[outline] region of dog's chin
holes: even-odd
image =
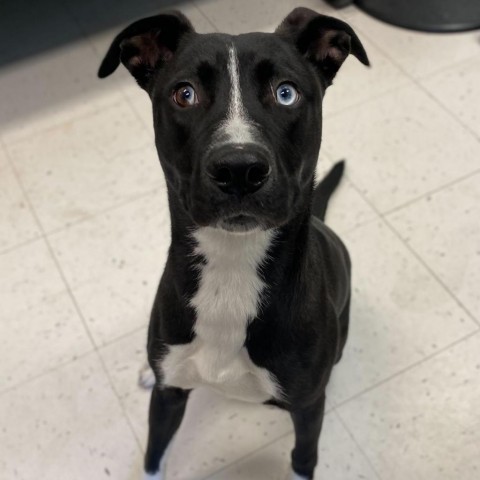
[[[229,217],[223,218],[215,223],[215,227],[235,234],[245,234],[256,231],[264,229],[258,220],[253,216],[241,214]]]

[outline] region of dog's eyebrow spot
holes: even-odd
[[[259,61],[255,68],[255,73],[258,81],[260,85],[268,83],[275,73],[275,68],[273,64],[270,60],[264,60]]]
[[[208,62],[204,61],[199,64],[197,68],[197,75],[199,79],[204,86],[211,87],[214,82],[216,74],[215,69]]]

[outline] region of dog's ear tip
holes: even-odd
[[[103,79],[107,77],[110,73],[106,71],[105,71],[101,65],[97,73],[97,77],[100,79]]]
[[[351,52],[361,63],[367,67],[371,67],[371,63],[365,50],[358,39],[355,39],[359,41],[358,42],[355,49]]]

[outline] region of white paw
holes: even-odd
[[[138,383],[142,388],[147,389],[151,389],[155,386],[156,380],[155,375],[149,364],[146,362],[142,367],[139,372]]]
[[[163,474],[159,471],[154,474],[150,474],[146,472],[144,472],[144,475],[143,480],[164,480],[164,478]]]
[[[293,471],[290,471],[288,475],[286,480],[308,480],[306,477],[302,476],[301,476],[297,474]]]

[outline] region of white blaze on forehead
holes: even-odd
[[[240,82],[240,71],[237,53],[235,48],[232,44],[229,48],[228,69],[231,87],[230,96],[230,101],[226,120],[222,124],[220,130],[221,136],[226,138],[227,143],[254,143],[254,129],[252,123],[249,119],[243,103]]]

